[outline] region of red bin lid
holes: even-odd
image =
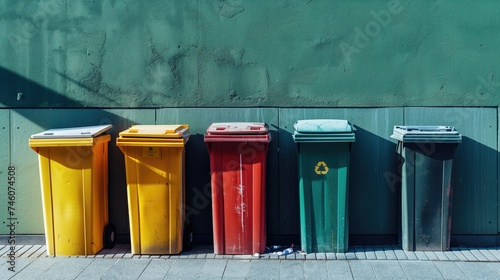
[[[269,142],[271,138],[268,127],[265,123],[245,122],[228,122],[226,123],[214,123],[207,128],[207,133],[204,138],[206,142]]]
[[[229,122],[225,123],[213,123],[207,130],[207,134],[219,134],[230,135],[237,134],[235,135],[258,134],[264,134],[268,133],[268,127],[265,123],[243,122]]]

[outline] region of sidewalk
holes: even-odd
[[[486,248],[453,248],[448,252],[406,252],[395,246],[365,246],[353,247],[346,253],[293,254],[279,257],[275,254],[264,254],[259,257],[247,255],[214,255],[210,246],[197,246],[191,251],[176,255],[131,255],[129,245],[118,244],[113,249],[104,250],[93,256],[57,257],[47,257],[45,245],[16,245],[15,273],[8,270],[10,266],[8,257],[9,247],[0,245],[0,279],[210,279],[500,279],[500,247]]]

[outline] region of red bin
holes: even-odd
[[[266,245],[265,194],[266,184],[266,155],[271,138],[266,124],[262,123],[236,122],[232,123],[213,123],[208,129],[204,139],[207,145],[210,156],[212,195],[214,254],[249,254],[264,253]]]

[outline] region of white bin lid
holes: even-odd
[[[112,125],[99,125],[97,126],[76,127],[70,128],[59,128],[46,130],[46,131],[31,135],[31,139],[47,139],[70,138],[88,138],[97,136],[103,133],[112,128]]]
[[[393,134],[390,137],[399,141],[404,142],[413,143],[424,142],[447,143],[460,143],[462,139],[461,135],[454,127],[450,126],[404,126],[394,126]]]

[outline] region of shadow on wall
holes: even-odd
[[[497,200],[498,192],[497,182],[498,178],[498,151],[483,144],[467,136],[462,135],[462,143],[458,144],[454,155],[452,184],[453,188],[452,225],[452,237],[451,242],[453,246],[478,244],[474,237],[464,235],[484,234],[498,234],[498,215]],[[485,236],[483,242],[487,242],[486,246],[495,241],[495,245],[499,245],[498,237],[494,240],[490,240]],[[479,243],[479,245],[485,245],[485,243]]]
[[[397,170],[398,163],[396,153],[396,144],[357,125],[354,124],[356,139],[352,147],[349,180],[349,202],[350,234],[354,235],[352,241],[358,244],[364,244],[365,242],[363,235],[372,235],[369,239],[372,241],[380,238],[379,242],[387,243],[391,241],[395,242],[397,232],[398,202],[400,190],[389,177]],[[373,235],[378,236],[374,239]]]
[[[0,67],[0,89],[2,93],[0,96],[0,102],[4,108],[31,108],[33,107],[42,108],[59,107],[57,108],[78,107],[82,107],[82,104],[68,98],[63,95],[17,74],[5,68]]]
[[[185,207],[186,219],[186,223],[189,224],[195,236],[194,241],[199,244],[213,244],[212,233],[212,203],[210,165],[210,158],[204,140],[204,134],[195,134],[190,136],[186,146],[185,170],[186,186],[186,203]]]
[[[113,136],[109,144],[109,221],[115,225],[118,234],[128,234],[129,230],[128,223],[128,216],[125,171],[123,154],[115,144],[119,133],[132,125],[143,122],[154,122],[154,110],[130,112],[126,110],[82,109],[82,104],[68,98],[61,94],[23,77],[0,66],[0,107],[11,110],[11,126],[16,128],[10,136],[11,150],[17,150],[16,155],[12,155],[13,161],[19,161],[16,165],[29,165],[27,169],[38,175],[38,163],[29,163],[21,160],[20,155],[24,153],[33,153],[27,144],[27,140],[32,134],[53,128],[75,127],[108,124],[112,124],[113,128],[107,132]],[[25,219],[29,221],[29,217],[34,216],[31,211],[40,213],[42,209],[31,208],[18,212],[27,215]],[[126,236],[124,242],[129,242]],[[59,109],[49,109],[55,107]]]

